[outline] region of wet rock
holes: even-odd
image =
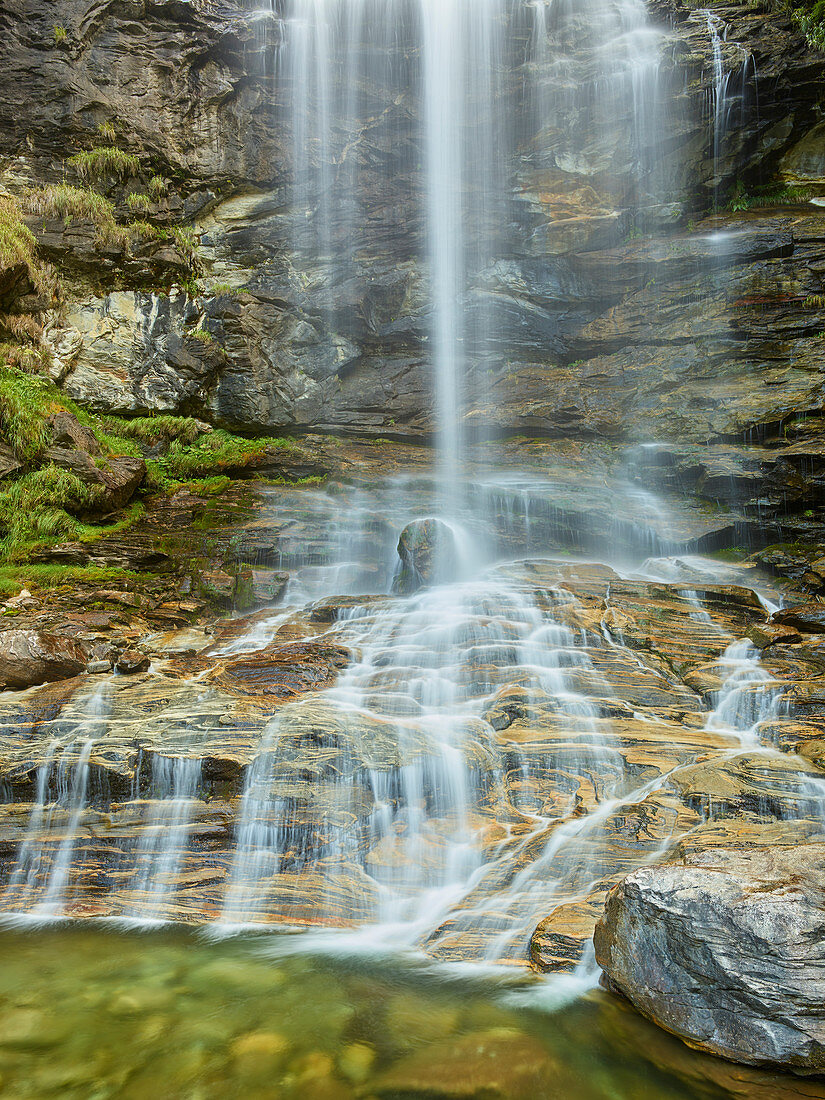
[[[776,644],[795,644],[801,642],[801,634],[790,625],[752,624],[748,630],[747,636],[759,650],[764,650]]]
[[[825,981],[825,844],[742,852],[722,849],[689,856],[684,863],[636,870],[610,892],[595,937],[596,955],[610,982],[644,1014],[699,1049],[753,1065],[779,1065],[809,1074],[825,1070],[825,1009],[821,995]]]
[[[454,532],[448,525],[438,519],[427,518],[413,521],[405,527],[399,539],[397,550],[401,562],[400,569],[393,582],[393,592],[402,595],[412,594],[422,587],[455,579],[459,568],[459,556]]]
[[[825,603],[819,604],[811,603],[788,607],[774,613],[771,618],[771,623],[780,625],[804,633],[811,633],[818,634],[825,633]]]
[[[238,573],[235,590],[236,605],[241,608],[245,608],[274,603],[283,593],[289,580],[289,574],[282,571],[261,568],[243,567]]]
[[[82,644],[74,639],[42,631],[21,629],[6,631],[0,635],[0,688],[17,690],[46,682],[71,678],[86,670],[88,659],[87,651]]]
[[[320,691],[331,686],[337,678],[338,672],[350,662],[351,654],[346,647],[323,641],[319,642],[302,642],[270,647],[245,655],[216,658],[205,655],[176,661],[173,666],[177,672],[189,674],[202,669],[207,679],[230,694],[257,701],[266,707],[275,702],[285,702],[310,692]]]
[[[117,660],[117,671],[125,675],[131,675],[147,671],[150,665],[150,658],[145,654],[139,650],[134,648],[129,648],[124,651]]]

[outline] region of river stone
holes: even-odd
[[[0,635],[0,688],[18,690],[46,682],[67,679],[77,675],[86,669],[88,657],[84,647],[73,639],[42,631],[21,629],[7,631]]]
[[[596,957],[613,988],[624,994],[640,1012],[697,1048],[747,1064],[784,1066],[802,1073],[822,1073],[825,1063],[825,844],[813,844],[800,848],[784,847],[751,851],[720,849],[688,855],[683,864],[669,864],[633,871],[609,893],[595,936]]]
[[[393,582],[393,593],[408,595],[426,586],[455,579],[458,572],[458,554],[454,533],[446,523],[434,518],[426,518],[413,521],[404,528],[400,537],[397,549],[401,563],[400,569]]]

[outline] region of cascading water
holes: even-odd
[[[534,928],[551,914],[568,913],[569,962],[590,961],[586,940],[606,890],[625,870],[664,854],[674,839],[705,823],[677,794],[678,771],[700,761],[760,750],[759,727],[781,715],[772,683],[740,636],[759,609],[725,618],[702,593],[726,575],[719,563],[683,556],[700,548],[705,531],[683,535],[673,511],[624,478],[577,466],[566,482],[538,463],[530,470],[495,467],[503,447],[478,462],[469,442],[486,431],[465,417],[468,393],[483,407],[487,373],[509,365],[507,274],[575,248],[580,228],[570,194],[589,206],[591,239],[616,243],[659,210],[660,33],[649,25],[642,0],[286,0],[276,8],[282,38],[273,72],[290,168],[276,219],[286,243],[275,264],[303,313],[297,346],[324,343],[322,370],[332,373],[357,353],[348,336],[382,324],[356,310],[387,227],[402,246],[384,274],[404,273],[403,294],[424,302],[425,331],[407,334],[432,371],[433,407],[428,429],[438,442],[436,469],[293,494],[271,487],[274,537],[260,549],[266,564],[287,574],[279,608],[207,648],[219,672],[199,667],[189,729],[144,730],[173,708],[161,685],[145,685],[143,720],[132,718],[128,698],[118,711],[128,733],[116,735],[90,711],[70,730],[44,720],[47,740],[3,907],[53,916],[72,909],[72,865],[87,810],[128,814],[129,832],[96,847],[95,903],[104,914],[156,920],[179,917],[187,884],[205,883],[209,904],[185,906],[226,926],[269,923],[367,929],[370,939],[422,948],[445,959],[524,961]],[[231,692],[233,662],[291,646],[297,636],[347,655],[334,687],[268,707],[258,725]],[[400,532],[425,516],[450,533],[452,576],[408,595],[391,594]],[[714,172],[731,116],[721,28],[707,15],[714,52]],[[721,657],[723,687],[710,718],[697,692],[672,671]],[[89,781],[149,753],[152,773],[115,797]],[[656,603],[678,650],[673,660],[656,650]],[[516,255],[507,230],[514,221],[527,225],[530,256]],[[679,561],[641,561],[678,552]],[[371,156],[358,140],[369,128]]]
[[[123,914],[149,920],[160,920],[169,916],[178,875],[186,852],[192,807],[201,778],[201,761],[196,758],[154,756],[151,763],[150,812],[146,815],[136,852],[134,880],[130,885],[130,894],[134,898],[133,907]]]
[[[704,21],[711,44],[713,61],[713,82],[710,93],[709,114],[712,122],[713,188],[715,197],[718,201],[720,183],[723,176],[723,163],[726,152],[726,140],[729,134],[744,124],[751,106],[748,99],[752,85],[756,87],[757,76],[754,59],[750,53],[737,43],[733,43],[728,47],[728,28],[721,16],[709,9],[699,9],[690,16],[693,20]],[[735,53],[737,64],[732,63],[726,54]],[[758,111],[758,95],[754,92],[755,106]]]
[[[90,693],[81,710],[81,720],[69,733],[68,740],[55,739],[49,743],[44,762],[37,771],[34,802],[17,857],[15,869],[2,902],[2,908],[26,912],[39,918],[53,918],[63,915],[70,893],[70,877],[74,852],[83,815],[87,808],[90,774],[90,761],[95,741],[105,730],[108,713],[108,686],[104,683]]]

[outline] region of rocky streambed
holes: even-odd
[[[245,485],[260,502],[253,511],[229,509],[211,530],[212,557],[193,570],[167,542],[162,588],[68,593],[45,608],[35,596],[8,601],[0,664],[9,689],[3,694],[0,787],[0,903],[7,914],[205,923],[223,932],[240,926],[284,926],[337,932],[336,944],[349,938],[413,949],[439,961],[512,963],[593,983],[598,975],[590,942],[613,985],[650,1016],[696,1046],[751,1061],[819,1071],[817,928],[822,920],[813,867],[825,842],[825,770],[821,767],[825,680],[822,616],[806,582],[772,576],[755,557],[735,563],[695,553],[730,521],[653,497],[615,468],[608,483],[567,459],[568,488],[527,464],[491,479],[479,467],[462,488],[465,513],[444,528],[454,541],[450,577],[427,576],[428,558],[419,557],[411,595],[390,595],[399,560],[395,549],[406,523],[439,508],[438,483],[422,456],[418,475],[394,474],[398,452],[343,445],[347,467],[326,489]],[[215,605],[191,589],[222,574],[229,584],[222,599],[239,599],[239,577],[259,610],[216,617]],[[145,552],[162,536],[151,518],[127,540],[113,539],[109,552]],[[75,657],[50,666],[40,650],[55,636]],[[53,681],[19,690],[12,669]],[[752,919],[776,923],[759,928],[764,947],[754,959]],[[744,952],[741,996],[730,983]],[[416,540],[400,538],[407,557],[418,552]],[[789,1021],[791,997],[804,1027]]]

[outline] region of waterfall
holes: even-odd
[[[89,806],[90,762],[96,743],[106,730],[110,708],[110,687],[105,681],[92,690],[81,705],[77,721],[70,726],[67,737],[53,739],[48,744],[43,762],[37,770],[34,799],[28,822],[17,852],[14,871],[0,901],[0,910],[25,911],[38,918],[62,917],[71,898],[73,865],[83,817]]]
[[[290,286],[316,339],[326,341],[329,370],[336,369],[349,355],[347,333],[357,324],[349,307],[354,286],[369,297],[363,258],[379,253],[389,232],[404,251],[392,260],[408,274],[407,293],[427,300],[421,352],[433,378],[432,431],[438,443],[442,494],[447,511],[456,507],[467,438],[488,429],[467,419],[468,398],[484,407],[489,377],[507,353],[508,296],[501,275],[515,261],[507,227],[527,217],[525,201],[540,208],[550,230],[568,225],[569,196],[601,207],[600,231],[619,235],[624,224],[661,202],[656,171],[662,144],[658,79],[661,34],[648,24],[643,0],[567,0],[558,4],[534,0],[287,0],[282,7],[283,40],[278,55],[279,122],[291,141],[290,224],[292,251],[283,259]],[[612,158],[592,158],[594,136],[616,150]],[[368,155],[358,142],[368,131],[371,151]],[[536,228],[535,255],[546,253]],[[386,107],[376,112],[377,91]]]
[[[692,13],[690,19],[704,20],[712,49],[713,80],[710,92],[710,112],[712,124],[713,186],[714,197],[718,204],[720,183],[723,176],[723,159],[726,154],[726,141],[728,134],[738,126],[742,126],[746,118],[748,107],[747,98],[749,77],[756,83],[757,76],[754,59],[743,47],[736,43],[732,43],[732,49],[740,55],[740,64],[737,69],[726,65],[725,52],[728,30],[726,23],[717,13],[709,9],[700,9]],[[758,109],[758,94],[756,104]]]
[[[177,880],[186,852],[192,807],[201,778],[202,767],[199,758],[173,757],[154,755],[151,764],[152,776],[150,794],[136,852],[134,877],[128,891],[136,899],[123,915],[151,920],[160,920],[170,915],[169,911],[174,901]]]

